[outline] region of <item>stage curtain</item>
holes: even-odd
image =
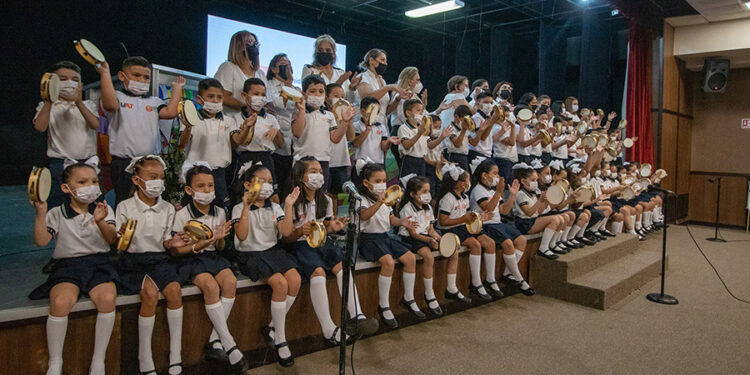
[[[627,150],[626,159],[643,163],[653,163],[653,147],[651,113],[651,70],[652,62],[650,54],[652,44],[653,34],[649,28],[631,18],[629,34],[629,53],[626,100],[627,132],[627,137],[638,137],[637,141],[633,147]]]

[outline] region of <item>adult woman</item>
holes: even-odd
[[[406,90],[402,90],[395,84],[386,84],[382,76],[386,70],[388,65],[386,52],[382,49],[374,48],[367,52],[359,66],[363,71],[361,74],[361,82],[357,87],[360,97],[371,96],[378,100],[380,105],[380,110],[376,121],[382,124],[387,124],[386,120],[386,116],[392,112],[399,103],[395,100],[391,101],[391,91],[399,91],[399,97],[410,97]]]
[[[281,132],[284,138],[285,146],[282,148],[277,148],[272,156],[274,163],[275,175],[277,179],[281,197],[285,197],[289,186],[289,172],[292,166],[292,156],[291,152],[292,134],[291,129],[292,115],[295,108],[295,103],[290,100],[284,101],[280,94],[284,87],[293,87],[293,72],[291,62],[285,53],[279,53],[271,59],[266,77],[268,81],[267,88],[267,97],[270,102],[268,105],[275,115],[278,121]],[[294,87],[298,90],[302,89]]]
[[[505,81],[501,81],[494,86],[492,93],[493,97],[497,103],[508,106],[512,111],[513,107],[513,97],[512,95],[513,91],[513,87],[512,83]]]
[[[327,85],[333,83],[341,85],[344,90],[344,98],[352,104],[357,105],[359,101],[357,92],[357,88],[362,79],[361,75],[340,69],[334,66],[337,58],[336,53],[336,44],[334,39],[330,35],[324,34],[316,38],[314,43],[315,51],[313,63],[303,66],[302,78],[315,73],[323,78]]]
[[[421,80],[418,69],[415,67],[410,66],[404,68],[399,75],[396,85],[401,90],[407,94],[412,94],[409,96],[403,97],[399,96],[397,99],[398,102],[395,110],[391,114],[391,126],[396,127],[404,124],[406,120],[403,109],[403,105],[406,100],[413,99],[420,99],[423,103],[426,111],[426,90],[422,90],[423,95],[419,98],[417,89],[421,84]]]
[[[570,96],[565,99],[565,107],[572,118],[574,123],[580,122],[581,120],[578,113],[579,109],[578,99],[572,96]]]
[[[238,31],[231,37],[228,55],[228,60],[220,65],[214,77],[219,80],[224,88],[224,92],[223,105],[225,114],[232,116],[238,113],[241,108],[247,105],[242,99],[241,95],[244,83],[248,78],[255,77],[260,79],[266,81],[265,73],[260,69],[259,56],[259,50],[260,44],[257,39],[256,35],[248,31]]]
[[[467,77],[460,75],[455,75],[450,78],[447,83],[448,94],[444,97],[443,102],[451,105],[450,107],[439,114],[443,128],[450,126],[450,125],[454,119],[454,109],[460,105],[465,105],[470,106],[466,99],[470,93],[468,79]]]

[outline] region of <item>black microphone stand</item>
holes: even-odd
[[[668,216],[666,210],[667,205],[668,204],[663,204],[664,213],[663,213],[665,220],[663,228],[662,253],[661,268],[661,288],[659,293],[651,293],[646,296],[648,300],[654,302],[662,304],[673,305],[678,304],[678,300],[672,296],[664,293],[665,285],[666,258],[667,238],[667,229],[669,225],[667,224],[666,219]],[[661,196],[664,198],[670,193],[664,191]],[[666,203],[666,199],[661,200]]]
[[[349,296],[349,282],[353,262],[354,246],[357,235],[355,220],[356,216],[356,203],[358,202],[350,193],[349,198],[349,221],[347,226],[346,243],[343,254],[342,267],[343,271],[341,305],[341,316],[340,320],[341,324],[340,334],[339,367],[339,374],[344,375],[346,372],[346,343],[345,332],[347,332],[347,320],[346,316]]]
[[[718,238],[719,224],[720,200],[720,195],[721,183],[722,177],[718,177],[713,180],[708,180],[711,182],[717,181],[718,182],[717,186],[716,207],[715,229],[715,233],[714,237],[705,239],[714,242],[727,242],[722,238]]]

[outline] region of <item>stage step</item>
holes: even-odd
[[[555,260],[550,260],[536,256],[533,260],[534,287],[540,294],[587,306],[604,310],[625,298],[646,283],[659,275],[661,268],[661,252],[640,247],[643,243],[638,241],[636,236],[621,234],[616,237],[599,243],[592,247],[585,247],[574,251]]]

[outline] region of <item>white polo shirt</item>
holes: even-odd
[[[523,155],[527,156],[530,155],[531,147],[532,146],[522,147],[518,142],[521,138],[521,127],[520,125],[516,123],[515,126],[516,126],[517,142],[517,154],[519,155]],[[527,140],[532,136],[528,129],[529,128],[525,128],[524,127],[525,135],[524,139]]]
[[[51,158],[57,158],[61,159],[70,158],[79,160],[88,158],[97,154],[97,130],[88,127],[84,118],[74,102],[70,101],[58,100],[51,104],[49,123],[47,134],[47,156]],[[84,100],[82,104],[98,118],[96,103],[90,100]],[[39,102],[34,119],[39,115],[45,102]]]
[[[488,158],[492,157],[492,141],[491,133],[484,139],[480,139],[476,146],[474,146],[469,143],[469,150],[472,150]],[[477,130],[479,130],[481,124],[487,117],[481,111],[477,111],[477,113],[473,117]],[[476,132],[467,132],[467,137],[477,137]]]
[[[248,220],[248,234],[246,239],[241,242],[235,234],[234,239],[235,249],[242,252],[258,252],[267,250],[275,246],[281,236],[278,230],[278,223],[284,219],[284,211],[278,204],[274,203],[267,199],[262,207],[251,205],[249,209]],[[237,223],[241,216],[243,208],[243,203],[239,203],[233,207],[231,216],[233,223]]]
[[[510,136],[510,127],[504,134],[500,136],[497,142],[494,142],[493,145],[494,157],[503,159],[508,160],[512,162],[518,162],[518,151],[516,142],[510,146],[502,142]],[[499,132],[503,131],[503,126],[501,125],[495,124],[491,133],[490,138],[494,139],[493,137]]]
[[[376,163],[385,164],[385,154],[380,147],[381,142],[388,139],[388,133],[386,127],[380,123],[376,123],[372,127],[370,132],[367,137],[360,146],[354,148],[354,159],[357,160],[361,159],[365,161],[368,157]],[[356,136],[362,134],[367,129],[363,122],[358,121],[353,124]]]
[[[465,194],[458,195],[452,191],[443,196],[440,201],[438,206],[440,215],[441,214],[449,215],[449,219],[456,219],[464,216],[469,208],[469,197]],[[447,226],[438,224],[441,229],[449,229],[457,227],[464,224],[459,224]]]
[[[201,120],[191,128],[190,139],[185,150],[185,160],[198,161],[205,161],[210,165],[212,169],[223,168],[229,165],[232,159],[232,152],[231,135],[239,129],[233,117],[231,117],[218,112],[214,118],[203,117],[201,111]]]
[[[104,111],[106,117],[109,123],[108,128],[110,155],[124,158],[129,158],[161,153],[161,137],[159,127],[159,110],[166,105],[162,99],[152,96],[137,96],[121,91],[116,91],[119,108],[115,113]]]
[[[428,145],[428,151],[426,155],[425,154],[425,159],[435,162],[438,162],[442,160],[442,154],[444,147],[442,143],[443,142],[438,142],[436,146],[430,150]],[[431,136],[428,141],[428,142],[433,141],[437,138],[433,139]]]
[[[412,93],[412,97],[407,99],[399,99],[399,103],[398,103],[396,108],[392,111],[390,115],[391,127],[399,126],[406,123],[407,120],[403,108],[404,104],[407,100],[416,99],[422,100],[418,97],[417,93]],[[428,112],[423,108],[423,114],[427,115]]]
[[[346,71],[333,66],[331,78],[321,72],[319,68],[309,64],[303,66],[302,79],[311,74],[316,74],[323,78],[326,85],[337,82],[337,81]],[[358,108],[360,100],[358,92],[350,88],[350,81],[347,79],[342,85],[344,92],[344,98],[354,106]]]
[[[455,110],[452,106],[447,109],[441,112],[440,115],[442,127],[443,129],[451,124],[454,120],[454,112]],[[449,93],[445,95],[443,101],[449,104],[456,100],[465,99],[462,93]]]
[[[532,206],[536,204],[538,199],[536,194],[529,192],[522,188],[520,188],[515,200],[514,204],[513,211],[516,217],[521,218],[534,218],[538,216],[538,212],[534,212],[532,217],[528,215],[520,208],[523,206]]]
[[[368,69],[367,71],[361,74],[361,83],[367,83],[371,88],[374,91],[379,89],[386,85],[384,79],[380,76],[376,76],[373,72]],[[380,122],[382,124],[387,124],[386,119],[387,121],[386,113],[388,104],[390,103],[391,97],[390,93],[385,93],[379,100],[379,112],[377,118],[377,122]]]
[[[118,229],[130,218],[137,219],[137,225],[127,252],[132,253],[165,252],[163,242],[171,238],[171,232],[175,215],[175,207],[170,203],[165,201],[159,197],[155,205],[150,207],[138,198],[137,191],[132,197],[119,203],[116,210],[116,226]]]
[[[410,218],[417,223],[416,233],[421,235],[428,236],[430,226],[435,220],[431,205],[423,205],[419,208],[415,207],[414,202],[409,202],[400,210],[400,218],[412,217]],[[403,227],[400,227],[399,232],[400,235],[408,237],[410,235],[407,229]]]
[[[301,207],[296,210],[294,220],[294,227],[299,228],[309,221],[317,221],[321,222],[325,220],[329,220],[333,218],[333,203],[330,197],[326,195],[327,205],[325,217],[317,217],[316,212],[316,203],[314,200],[306,203]],[[301,241],[305,240],[305,236],[300,236],[296,241]]]
[[[294,138],[294,156],[300,158],[306,156],[313,156],[319,161],[330,161],[331,157],[331,148],[330,131],[335,130],[337,125],[334,115],[332,112],[321,109],[306,112],[306,121],[301,138]]]
[[[273,139],[269,140],[265,140],[265,134],[272,129],[276,129],[280,130],[280,125],[276,117],[268,113],[263,108],[258,115],[254,127],[254,132],[253,137],[250,143],[246,145],[238,145],[236,149],[238,152],[245,151],[259,152],[260,151],[267,151],[271,152],[277,149]],[[242,114],[237,114],[234,119],[236,125],[236,129],[239,131],[241,125],[245,119]]]
[[[386,233],[391,230],[390,219],[392,212],[392,208],[383,204],[382,204],[374,215],[368,220],[361,220],[360,229],[362,233]],[[360,210],[371,207],[374,203],[367,198],[363,197]]]
[[[469,134],[468,129],[466,132],[463,139],[463,142],[457,148],[454,144],[452,140],[458,137],[461,131],[462,127],[452,122],[449,124],[454,128],[453,134],[448,137],[445,141],[446,147],[449,153],[453,153],[467,155],[469,148],[469,144],[468,140]]]
[[[471,201],[470,206],[471,211],[482,213],[485,211],[481,208],[480,204],[488,200],[491,200],[497,190],[491,189],[480,183],[475,186],[472,190],[470,200]],[[499,205],[503,203],[502,195],[498,201],[498,205],[493,208],[493,217],[489,220],[484,221],[485,224],[495,224],[503,222],[499,211]]]
[[[292,117],[295,110],[295,101],[287,100],[284,106],[284,100],[280,95],[284,84],[275,78],[268,81],[267,90],[267,96],[270,100],[269,106],[273,112],[279,125],[279,128],[284,138],[285,144],[284,148],[277,148],[275,151],[276,154],[287,156],[291,155],[292,134],[291,127]],[[295,87],[294,88],[301,92],[301,88]]]
[[[556,149],[552,149],[551,153],[553,157],[561,159],[567,159],[568,157],[568,148],[566,144],[562,145]],[[557,143],[566,139],[568,137],[565,135],[559,135],[554,137],[554,143]]]
[[[240,68],[240,67],[229,61],[224,61],[219,67],[214,77],[215,79],[219,80],[225,90],[231,92],[233,97],[238,101],[242,101],[241,93],[243,92],[244,83],[249,77]],[[254,77],[262,80],[267,85],[266,74],[259,68],[255,73]],[[233,116],[240,112],[239,111],[226,107],[224,111],[228,116]]]
[[[104,238],[99,228],[94,221],[93,214],[96,203],[89,204],[89,210],[84,214],[80,214],[73,209],[68,201],[61,205],[53,208],[47,212],[46,217],[47,231],[53,236],[55,247],[52,256],[55,259],[71,258],[99,253],[107,253],[111,247]],[[114,226],[115,220],[114,210],[107,205],[107,214],[104,221]]]
[[[429,136],[421,135],[411,148],[407,149],[403,146],[403,141],[412,138],[420,131],[419,127],[414,127],[408,122],[398,127],[398,136],[401,141],[399,149],[403,156],[410,156],[418,158],[424,158],[428,151],[427,143]]]
[[[208,226],[213,230],[218,226],[223,224],[226,220],[226,215],[223,209],[213,205],[209,206],[209,214],[204,214],[196,208],[192,202],[180,210],[176,212],[171,232],[172,236],[179,232],[183,232],[185,223],[191,220],[196,220]],[[216,249],[214,243],[204,248],[204,251],[215,251]]]

